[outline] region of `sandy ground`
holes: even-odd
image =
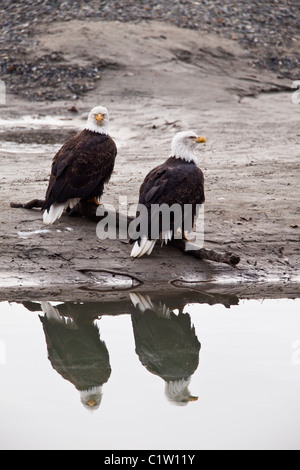
[[[242,296],[298,296],[300,276],[299,240],[300,236],[299,105],[292,103],[291,81],[253,68],[248,54],[233,41],[160,23],[141,24],[71,21],[67,23],[52,25],[46,35],[39,37],[40,48],[31,52],[36,55],[60,50],[68,62],[83,65],[102,59],[119,65],[103,72],[96,89],[77,101],[39,102],[23,101],[12,95],[7,96],[6,106],[1,106],[0,241],[0,299],[93,299],[109,289],[111,294],[133,288],[147,290],[180,288],[212,291],[235,292]],[[120,196],[127,197],[128,209],[134,212],[140,184],[148,171],[169,156],[171,139],[176,131],[191,129],[206,137],[207,144],[203,152],[199,152],[199,165],[204,172],[206,188],[205,219],[205,247],[221,251],[230,251],[242,257],[237,268],[212,262],[199,261],[171,247],[157,247],[151,256],[135,260],[129,257],[131,248],[125,240],[98,240],[94,223],[85,219],[64,217],[50,229],[43,225],[41,212],[10,208],[10,202],[26,202],[34,198],[43,199],[47,186],[52,157],[68,136],[83,128],[88,111],[96,104],[106,105],[111,115],[111,133],[119,148],[114,172],[101,202],[118,206]],[[78,113],[69,111],[74,104]]]

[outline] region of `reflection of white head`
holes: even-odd
[[[94,132],[102,134],[108,134],[109,116],[107,108],[106,108],[102,106],[95,106],[90,112],[87,120],[86,129],[91,131]]]
[[[204,137],[198,136],[195,132],[191,131],[184,131],[178,133],[173,137],[171,146],[172,152],[172,156],[178,158],[185,160],[189,162],[197,162],[196,156],[195,156],[194,152],[198,143],[206,143],[206,139]]]
[[[80,391],[80,395],[81,401],[85,408],[89,410],[89,411],[93,411],[99,408],[102,398],[102,386],[97,386],[99,387],[94,387],[88,390]]]
[[[180,406],[184,406],[190,401],[196,401],[199,397],[192,396],[188,390],[188,386],[190,382],[190,378],[186,379],[181,379],[174,381],[170,381],[166,382],[165,387],[165,393],[169,401],[175,404]]]

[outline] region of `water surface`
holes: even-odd
[[[0,303],[0,449],[7,449],[200,449],[300,449],[300,299],[262,300],[241,300],[230,305],[188,302],[184,299],[151,298],[128,295],[128,299],[119,303],[94,302],[90,303],[48,302]]]

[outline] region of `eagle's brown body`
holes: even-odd
[[[194,373],[198,366],[199,362],[199,352],[201,346],[195,333],[195,329],[191,323],[191,319],[188,313],[177,315],[172,311],[166,316],[164,313],[167,307],[165,304],[159,305],[155,305],[149,308],[147,300],[144,297],[142,306],[147,306],[146,311],[141,311],[137,306],[131,315],[136,348],[136,352],[142,364],[151,372],[163,378],[165,381],[186,380]]]
[[[68,140],[55,155],[53,159],[51,174],[43,210],[47,210],[55,203],[62,204],[67,202],[68,200],[77,198],[86,200],[94,197],[99,198],[102,196],[104,184],[108,182],[111,176],[114,166],[117,151],[115,143],[108,135],[99,133],[84,129],[81,133]]]
[[[139,205],[144,205],[147,209],[148,224],[147,233],[141,235],[138,239],[139,244],[140,238],[144,235],[151,241],[153,217],[151,210],[152,205],[161,205],[165,204],[170,207],[175,204],[180,205],[183,216],[185,204],[192,208],[192,218],[195,219],[197,209],[197,205],[203,204],[205,200],[204,191],[204,177],[202,172],[193,161],[188,162],[180,158],[170,157],[162,164],[156,167],[149,172],[145,178],[140,188],[139,199]],[[170,219],[170,228],[173,237],[175,232],[178,227],[178,221]],[[160,217],[159,222],[159,234],[162,230],[162,220]],[[141,215],[138,207],[137,217]],[[183,220],[179,221],[182,229]],[[131,243],[137,240],[131,239]]]
[[[203,203],[205,199],[204,192],[204,179],[202,171],[197,166],[194,162],[187,162],[181,158],[170,157],[162,164],[151,170],[145,178],[140,188],[139,203],[149,206],[155,203],[161,204],[165,203],[169,205],[176,203],[181,205],[188,204],[195,206]]]

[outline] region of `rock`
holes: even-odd
[[[266,68],[276,72],[285,77],[289,77],[299,69],[300,61],[296,48],[291,47],[299,38],[300,25],[299,4],[298,0],[288,0],[286,6],[275,0],[257,0],[246,2],[240,0],[236,2],[220,0],[211,1],[186,1],[174,2],[170,0],[159,2],[152,0],[142,0],[138,2],[134,0],[108,0],[100,2],[93,0],[87,0],[83,3],[66,0],[59,0],[15,2],[8,0],[2,0],[0,10],[0,20],[2,27],[0,38],[0,76],[8,86],[8,92],[28,98],[43,100],[65,99],[68,94],[68,88],[77,91],[73,95],[80,96],[92,89],[94,80],[99,80],[101,74],[91,69],[98,64],[91,64],[91,68],[72,65],[69,69],[62,53],[57,51],[50,54],[32,58],[26,55],[26,50],[37,51],[38,37],[50,23],[90,18],[92,22],[104,19],[110,21],[135,22],[152,20],[168,22],[180,27],[216,33],[225,38],[231,38],[241,43],[253,57],[253,65],[257,68]],[[84,80],[84,86],[79,85]]]

